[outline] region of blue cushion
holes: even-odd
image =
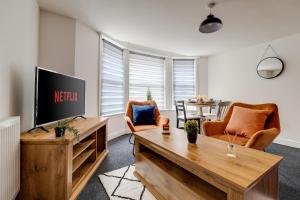
[[[132,105],[133,117],[133,123],[135,126],[138,125],[156,125],[155,116],[155,106],[150,105],[146,105],[142,106]]]

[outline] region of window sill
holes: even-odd
[[[106,117],[111,117],[121,115],[125,115],[125,112],[121,112],[119,113],[115,113],[111,114],[101,115],[99,116]],[[160,112],[169,111],[175,111],[175,109],[171,108],[173,109],[159,109]]]
[[[115,113],[111,114],[101,115],[99,116],[106,117],[111,117],[119,115],[124,115],[124,112],[119,112],[121,113]]]
[[[175,111],[175,109],[159,109],[160,112],[167,111]]]

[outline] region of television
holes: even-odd
[[[80,79],[72,76],[66,75],[38,67],[36,67],[35,72],[35,95],[34,118],[34,128],[38,128],[42,125],[48,123],[73,117],[83,116],[85,113],[85,80]]]

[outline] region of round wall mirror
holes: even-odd
[[[267,79],[271,79],[276,77],[280,75],[282,72],[284,68],[284,64],[282,60],[280,58],[276,57],[268,57],[263,59],[258,63],[257,68],[257,74],[261,77]]]

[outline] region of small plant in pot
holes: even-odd
[[[194,143],[192,144],[196,143],[197,138],[199,130],[198,123],[196,120],[189,120],[184,124],[184,128],[187,133],[187,136],[189,143]]]
[[[55,127],[55,131],[56,137],[61,137],[65,135],[65,132],[66,130],[73,133],[77,138],[78,140],[79,135],[79,131],[75,128],[69,125],[68,121],[66,120],[62,121],[58,121],[57,127]]]
[[[147,96],[147,101],[151,101],[152,99],[152,94],[150,90],[150,88],[148,88],[147,91],[146,98]]]

